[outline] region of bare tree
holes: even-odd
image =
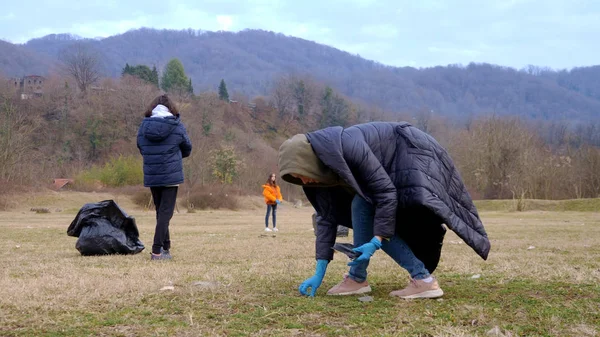
[[[433,110],[429,109],[421,109],[421,110],[417,112],[414,118],[415,120],[415,126],[423,131],[427,133],[431,133],[431,123],[433,115]]]
[[[127,129],[127,133],[130,134],[136,132],[144,110],[150,101],[159,94],[158,88],[153,85],[148,83],[143,80],[130,76],[121,79],[119,89],[114,96],[119,96],[119,109],[122,113],[124,123]]]
[[[22,168],[25,166],[25,162],[31,155],[31,150],[37,145],[31,140],[31,136],[37,132],[37,123],[29,109],[18,106],[16,102],[7,95],[0,93],[0,180],[6,181],[10,181],[23,172]]]
[[[283,78],[276,82],[274,90],[272,94],[272,100],[271,105],[277,110],[279,118],[283,118],[287,116],[285,115],[291,114],[292,119],[294,118],[293,103],[294,98],[290,88],[291,85],[289,79]]]
[[[76,81],[77,85],[82,93],[86,93],[89,87],[99,79],[101,66],[99,56],[88,45],[78,42],[63,49],[60,54],[60,59],[64,65],[64,68],[68,75],[72,77]]]

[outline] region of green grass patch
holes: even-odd
[[[81,188],[92,187],[99,182],[108,187],[119,187],[135,185],[139,185],[143,183],[142,159],[138,156],[119,156],[111,159],[102,166],[94,166],[87,170],[83,171],[76,176],[75,181],[75,186]]]
[[[112,335],[119,335],[119,326],[136,327],[133,334],[162,335],[173,335],[182,330],[194,331],[194,327],[217,335],[240,336],[260,335],[269,330],[269,335],[292,335],[296,333],[328,336],[357,335],[436,336],[443,332],[443,327],[451,327],[468,335],[483,335],[495,327],[519,336],[543,336],[572,335],[575,322],[600,323],[600,288],[594,284],[572,284],[557,282],[536,282],[532,280],[521,280],[504,283],[498,278],[481,279],[474,282],[464,275],[441,275],[446,296],[441,300],[423,300],[407,301],[389,297],[387,293],[393,289],[387,284],[374,287],[374,301],[365,303],[358,301],[357,296],[329,297],[323,295],[313,298],[300,297],[291,288],[288,293],[275,296],[267,291],[253,295],[252,302],[242,296],[214,293],[209,296],[200,292],[192,293],[186,292],[148,295],[126,307],[103,310],[102,302],[85,312],[52,311],[43,313],[55,323],[45,325],[42,331],[35,327],[23,326],[9,326],[13,336],[64,336],[95,331],[112,331]]]

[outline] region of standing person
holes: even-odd
[[[262,185],[263,189],[263,194],[267,208],[265,219],[265,231],[268,232],[275,231],[273,232],[278,232],[276,225],[276,216],[277,206],[281,203],[283,199],[280,190],[280,188],[277,184],[276,179],[276,175],[273,173],[271,173],[266,183],[267,184]],[[273,228],[272,231],[269,227],[269,218],[272,211],[272,218]]]
[[[169,224],[174,212],[179,184],[183,183],[184,179],[182,158],[188,157],[191,153],[192,145],[184,125],[181,121],[179,112],[173,101],[166,95],[162,95],[155,98],[150,104],[145,112],[145,117],[139,128],[137,138],[137,145],[143,158],[144,186],[150,188],[156,211],[156,225],[151,256],[151,260],[160,260],[171,259],[170,250],[171,246],[169,230]]]
[[[296,135],[282,144],[279,151],[279,169],[283,180],[302,186],[306,196],[320,216],[317,220],[316,255],[317,262],[315,274],[300,285],[300,294],[314,296],[323,281],[328,263],[332,260],[337,224],[343,224],[353,229],[354,251],[361,254],[349,264],[350,269],[341,282],[328,291],[327,295],[347,295],[371,292],[367,279],[367,269],[371,256],[380,248],[410,274],[411,282],[404,289],[393,291],[389,295],[404,298],[435,298],[443,295],[443,291],[432,274],[437,267],[446,230],[444,223],[486,260],[490,249],[490,243],[477,211],[448,153],[433,137],[407,123],[372,122],[345,128],[331,127],[304,134]]]

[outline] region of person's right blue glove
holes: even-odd
[[[299,287],[299,292],[303,295],[313,297],[315,296],[317,290],[320,286],[322,282],[325,275],[326,269],[329,262],[328,260],[320,259],[318,261],[317,259],[315,274],[311,277],[304,281]],[[311,288],[310,295],[308,289]]]
[[[278,199],[276,199],[276,203],[279,204],[282,202]]]
[[[359,247],[353,249],[353,251],[357,253],[361,253],[361,255],[352,261],[348,263],[348,266],[355,266],[366,261],[369,261],[371,257],[375,252],[376,250],[380,249],[382,245],[381,241],[374,236],[370,241],[364,244]]]

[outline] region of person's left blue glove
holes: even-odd
[[[302,295],[307,296],[314,297],[323,280],[329,261],[322,259],[317,260],[315,274],[311,277],[304,281],[299,287],[299,291]],[[308,289],[312,289],[309,293]]]
[[[362,245],[358,247],[353,249],[354,252],[361,253],[361,255],[352,261],[348,263],[348,266],[354,266],[369,260],[376,250],[380,249],[382,245],[381,241],[374,236],[369,242]]]
[[[281,204],[281,201],[278,199],[276,199],[276,203],[279,204]]]

